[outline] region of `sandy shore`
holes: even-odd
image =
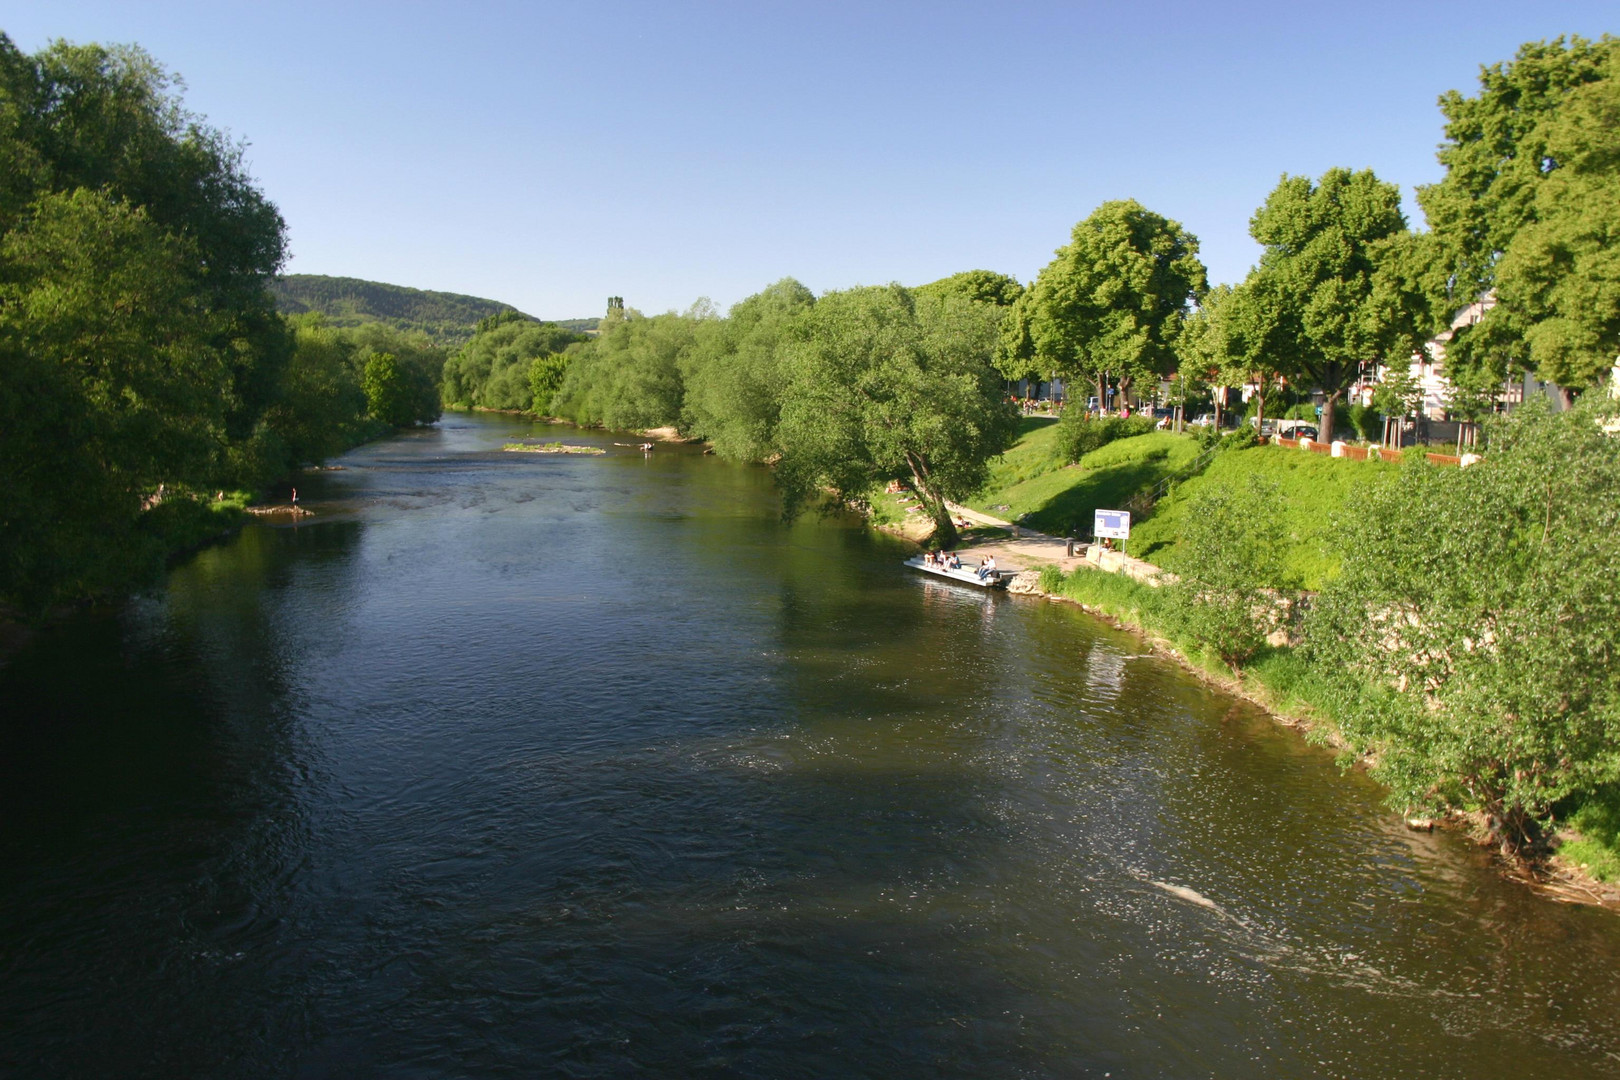
[[[1003,528],[1013,534],[1006,539],[982,541],[958,549],[964,561],[992,555],[1001,569],[1017,571],[1054,564],[1066,573],[1085,561],[1078,555],[1068,555],[1068,540],[1034,531],[954,503],[947,503],[948,509],[960,520],[966,520],[974,524]]]

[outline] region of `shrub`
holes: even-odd
[[[1283,546],[1274,509],[1279,497],[1277,486],[1252,473],[1241,488],[1209,488],[1200,492],[1189,506],[1183,542],[1186,548],[1179,571],[1180,580],[1165,590],[1173,610],[1173,621],[1180,634],[1208,650],[1233,669],[1252,658],[1260,649],[1277,619],[1278,604],[1275,588],[1283,584]]]
[[[1284,408],[1282,393],[1275,389],[1264,395],[1265,416],[1271,418],[1281,415]],[[1260,394],[1253,394],[1245,405],[1244,419],[1258,417],[1261,398]]]
[[[1090,417],[1081,410],[1071,409],[1066,412],[1060,421],[1056,441],[1058,456],[1066,463],[1078,463],[1085,455],[1119,439],[1140,435],[1154,430],[1156,422],[1151,416],[1135,416],[1128,418],[1116,416]]]
[[[1365,441],[1374,441],[1380,437],[1383,417],[1375,408],[1357,403],[1350,406],[1346,411],[1346,419],[1359,438]]]
[[[1482,463],[1463,471],[1415,464],[1401,470],[1400,483],[1378,491],[1345,527],[1343,572],[1320,595],[1307,625],[1307,643],[1317,667],[1342,678],[1340,725],[1355,748],[1377,753],[1376,775],[1391,787],[1391,803],[1408,810],[1481,809],[1492,815],[1504,847],[1520,853],[1536,844],[1553,805],[1620,782],[1620,682],[1614,678],[1614,657],[1620,654],[1620,595],[1612,579],[1620,556],[1620,451],[1599,425],[1606,400],[1591,394],[1573,411],[1552,415],[1544,404],[1528,403],[1488,429],[1489,451]]]

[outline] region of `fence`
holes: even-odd
[[[1357,447],[1342,443],[1338,455],[1333,454],[1333,444],[1312,440],[1297,440],[1277,436],[1271,440],[1275,445],[1288,448],[1299,448],[1303,442],[1306,449],[1312,452],[1354,460],[1386,460],[1397,461],[1404,460],[1404,451],[1399,449],[1371,447]],[[1461,458],[1455,455],[1430,452],[1426,455],[1431,464],[1456,466],[1461,464]]]

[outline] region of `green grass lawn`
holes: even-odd
[[[1159,432],[1118,440],[1086,455],[1080,464],[1067,466],[1058,461],[1056,446],[1057,422],[1041,418],[1023,419],[1020,441],[991,464],[991,478],[984,492],[966,504],[974,509],[1014,521],[1027,514],[1026,526],[1054,535],[1065,535],[1075,530],[1088,531],[1095,508],[1119,508],[1135,494],[1188,465],[1200,453],[1199,443],[1190,436]]]
[[[1334,519],[1354,512],[1357,502],[1366,498],[1375,486],[1393,481],[1401,466],[1393,462],[1351,461],[1291,448],[1263,446],[1220,453],[1204,473],[1177,486],[1144,521],[1133,523],[1129,552],[1172,571],[1178,566],[1177,542],[1184,524],[1189,503],[1198,492],[1219,485],[1239,490],[1245,476],[1254,472],[1275,484],[1279,492],[1275,505],[1256,509],[1275,516],[1287,548],[1286,567],[1302,588],[1316,590],[1336,573],[1339,564]]]
[[[1203,474],[1177,485],[1147,516],[1134,522],[1128,552],[1174,571],[1178,562],[1177,544],[1191,497],[1211,486],[1237,486],[1248,473],[1257,473],[1277,486],[1277,504],[1260,510],[1275,517],[1288,549],[1285,566],[1303,588],[1316,590],[1338,570],[1334,519],[1349,512],[1377,485],[1393,480],[1401,465],[1391,461],[1352,461],[1290,448],[1264,446],[1220,453]],[[1057,420],[1025,418],[1016,445],[991,463],[989,484],[967,506],[1055,535],[1088,531],[1095,508],[1122,509],[1132,497],[1189,466],[1201,451],[1200,442],[1191,436],[1159,431],[1119,440],[1090,453],[1077,465],[1063,465],[1057,455]]]

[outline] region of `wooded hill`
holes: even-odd
[[[330,326],[353,327],[379,322],[397,329],[420,331],[441,344],[456,346],[470,340],[479,321],[503,311],[516,311],[509,305],[480,297],[419,289],[352,278],[302,274],[277,277],[270,286],[278,310],[285,314],[321,313]]]

